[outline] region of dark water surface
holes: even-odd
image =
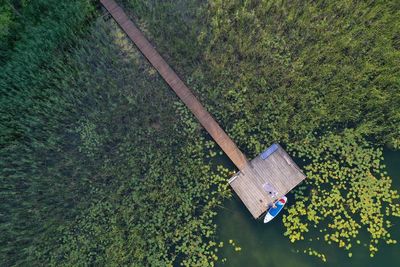
[[[221,250],[219,256],[228,260],[222,266],[238,266],[242,267],[247,266],[256,267],[260,266],[277,267],[285,267],[322,266],[326,267],[351,266],[351,267],[400,266],[400,219],[392,220],[394,225],[391,229],[392,237],[398,240],[397,245],[378,244],[379,251],[372,259],[369,255],[368,247],[361,245],[353,244],[352,252],[353,254],[352,258],[347,257],[347,252],[333,245],[329,245],[323,242],[313,244],[313,247],[317,247],[328,256],[326,264],[316,257],[309,256],[303,253],[304,245],[291,243],[287,238],[283,236],[284,229],[281,216],[267,224],[263,224],[260,220],[254,220],[239,199],[235,197],[227,201],[217,217],[217,222],[219,229],[219,239],[224,242],[224,246]],[[393,178],[393,187],[400,191],[400,151],[395,152],[387,150],[384,153],[388,174]],[[237,245],[241,247],[241,251],[235,251],[233,246],[228,243],[231,238]],[[293,197],[289,195],[289,199],[288,206],[293,201]]]

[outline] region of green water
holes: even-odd
[[[352,249],[353,257],[349,258],[344,250],[339,249],[322,242],[313,244],[326,254],[328,262],[324,263],[318,259],[295,250],[304,250],[304,245],[290,243],[288,239],[283,236],[284,227],[280,216],[268,224],[264,224],[259,220],[254,220],[239,199],[235,197],[227,201],[217,217],[217,222],[219,229],[219,239],[224,242],[224,246],[220,252],[220,256],[227,259],[226,263],[220,264],[223,266],[245,266],[258,267],[256,266],[281,267],[323,266],[327,267],[350,266],[355,267],[360,266],[364,267],[373,266],[400,266],[400,225],[400,219],[393,220],[394,226],[391,230],[393,237],[399,241],[399,243],[395,245],[380,244],[378,253],[373,258],[369,257],[368,248],[363,246],[354,244]],[[393,187],[400,190],[400,151],[395,152],[387,150],[384,154],[388,173],[393,179]],[[241,247],[241,251],[237,253],[234,249],[228,242],[231,238],[237,245]],[[289,201],[288,206],[293,201],[293,197],[289,195]]]

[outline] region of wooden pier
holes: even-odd
[[[248,209],[254,218],[258,218],[276,199],[286,194],[305,178],[305,176],[285,151],[278,145],[274,145],[250,162],[231,139],[202,105],[195,96],[151,44],[142,33],[128,17],[121,7],[113,0],[99,0],[108,11],[122,29],[161,76],[191,111],[211,136],[236,166],[240,171],[229,180],[229,183]]]
[[[304,174],[288,154],[284,150],[279,144],[274,144],[251,161],[245,168],[234,175],[228,182],[250,212],[254,218],[260,217],[273,202],[285,195],[306,178]]]

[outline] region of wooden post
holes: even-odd
[[[248,161],[246,157],[235,144],[198,100],[190,90],[161,56],[153,47],[142,33],[127,16],[121,7],[113,0],[100,0],[104,7],[108,10],[115,20],[138,48],[169,85],[192,112],[211,136],[237,167],[240,171],[247,165]]]

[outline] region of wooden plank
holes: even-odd
[[[265,161],[265,165],[264,168],[268,169],[268,172],[274,172],[282,177],[279,181],[284,188],[285,191],[291,190],[294,186],[301,182],[305,177],[299,170],[289,156],[285,154],[283,149],[279,149]]]
[[[239,197],[253,216],[254,218],[258,218],[266,209],[267,201],[261,192],[256,186],[253,182],[251,175],[242,175],[234,181],[231,185],[234,190]]]
[[[279,197],[283,195],[286,189],[286,187],[283,180],[287,178],[283,175],[282,171],[277,168],[275,163],[271,160],[271,155],[267,160],[263,160],[257,157],[254,164],[257,173],[277,189]]]
[[[108,10],[115,20],[123,30],[163,78],[192,112],[211,136],[237,167],[240,171],[248,164],[248,160],[236,145],[201,104],[190,90],[161,56],[153,47],[138,28],[134,24],[114,0],[100,0],[104,7]]]
[[[297,185],[303,180],[305,179],[305,175],[303,174],[294,162],[287,154],[283,149],[281,149],[277,152],[276,156],[275,160],[276,160],[278,165],[281,169],[287,178],[287,179],[286,183],[289,191],[295,187]]]
[[[246,176],[241,176],[232,184],[231,185],[244,204],[253,216],[256,211],[254,207],[256,206],[255,200],[255,196],[254,196],[251,184],[248,183],[247,178]]]

